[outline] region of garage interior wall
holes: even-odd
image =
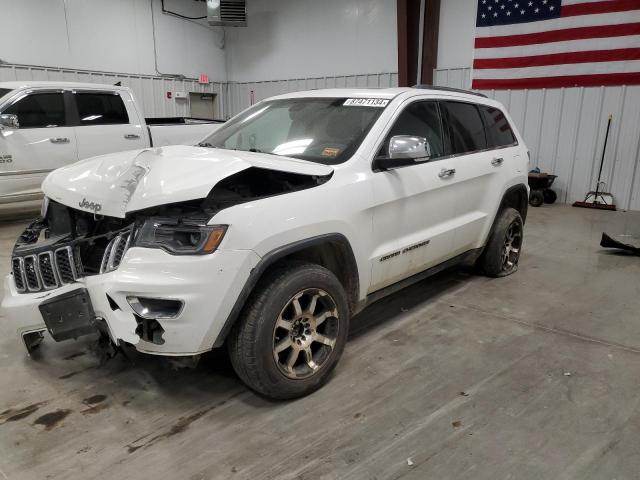
[[[255,101],[277,94],[306,89],[344,87],[384,87],[397,85],[396,0],[247,0],[248,27],[227,29],[227,70],[229,78],[229,103],[232,112],[238,112]]]
[[[500,90],[482,91],[486,95],[503,103],[509,111],[531,152],[531,168],[538,167],[543,171],[558,175],[553,187],[558,193],[558,200],[569,203],[583,199],[586,192],[595,188],[602,152],[608,114],[614,116],[606,152],[602,179],[606,184],[606,190],[612,193],[619,208],[640,210],[640,86],[619,86],[614,87],[584,87],[532,90]],[[440,17],[440,36],[438,46],[438,67],[435,72],[434,83],[438,85],[470,89],[476,13],[475,3],[467,0],[448,0],[442,2]]]
[[[166,99],[166,91],[216,93],[216,118],[229,118],[254,102],[275,94],[310,88],[351,87],[397,86],[397,50],[395,0],[328,0],[321,2],[310,0],[248,0],[248,27],[234,28],[211,27],[203,20],[186,20],[162,13],[160,0],[48,0],[0,0],[3,18],[16,19],[3,27],[3,37],[9,41],[0,42],[0,81],[29,80],[74,81],[101,83],[121,82],[133,90],[148,117],[189,115],[188,101],[183,99]],[[192,17],[206,15],[205,2],[193,0],[165,0],[165,8]],[[207,85],[199,85],[195,79],[204,72],[212,81]],[[162,74],[179,74],[187,78],[170,77]],[[33,29],[26,30],[23,25],[33,25]],[[153,59],[157,53],[157,70]],[[41,32],[36,38],[32,31]]]

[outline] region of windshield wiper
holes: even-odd
[[[208,142],[202,142],[197,144],[197,146],[201,147],[212,148],[216,148],[215,146]]]

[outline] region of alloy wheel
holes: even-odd
[[[296,379],[308,378],[319,370],[328,360],[333,350],[337,340],[339,325],[339,317],[336,302],[326,291],[315,288],[309,288],[296,293],[287,303],[280,313],[275,325],[273,337],[273,356],[280,371],[289,378]]]
[[[517,221],[513,221],[509,226],[506,231],[502,254],[502,268],[505,272],[515,269],[519,259],[523,236],[522,233],[522,227],[521,223]]]

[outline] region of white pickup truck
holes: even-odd
[[[183,118],[166,118],[145,119],[129,88],[119,86],[84,83],[54,82],[0,82],[0,212],[31,209],[42,199],[41,184],[46,175],[54,169],[94,156],[147,147],[180,144],[193,145],[219,127],[220,122]]]

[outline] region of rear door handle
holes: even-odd
[[[59,137],[55,138],[50,138],[50,142],[56,144],[65,144],[70,142],[70,139],[65,137]]]
[[[140,137],[140,135],[136,134],[125,134],[124,137],[126,139],[132,140],[141,138]]]
[[[491,165],[496,166],[500,166],[504,161],[504,159],[500,157],[501,158],[495,158],[491,161]]]
[[[438,174],[439,177],[444,179],[452,176],[456,173],[456,170],[454,169],[442,169]]]

